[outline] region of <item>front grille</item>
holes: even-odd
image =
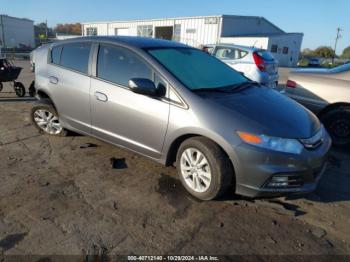
[[[267,188],[290,188],[301,187],[304,185],[304,181],[303,176],[299,175],[294,175],[296,174],[291,175],[281,174],[277,174],[272,177],[265,183],[264,187]]]

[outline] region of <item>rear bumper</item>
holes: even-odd
[[[328,156],[331,145],[331,140],[328,135],[322,145],[318,148],[314,150],[309,150],[305,149],[300,155],[296,155],[270,151],[243,144],[240,145],[235,149],[236,155],[239,159],[235,164],[236,186],[236,194],[252,197],[272,197],[283,196],[293,194],[300,194],[312,192],[316,189],[318,183],[326,169]],[[287,179],[288,186],[275,186],[274,181],[280,178]]]
[[[275,74],[261,73],[259,77],[259,81],[258,82],[263,84],[266,85],[271,85],[273,83],[277,83],[279,79],[279,77],[278,73]]]

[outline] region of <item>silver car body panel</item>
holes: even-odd
[[[217,44],[215,45],[205,45],[208,47],[212,48],[212,54],[214,55],[218,48],[228,48],[236,50],[240,50],[248,53],[243,58],[235,59],[231,59],[216,57],[220,59],[236,71],[241,72],[248,78],[254,81],[264,84],[269,87],[276,87],[276,81],[277,83],[279,78],[278,71],[278,65],[276,60],[272,61],[266,61],[265,59],[266,70],[265,72],[261,72],[256,65],[254,61],[253,54],[256,51],[261,51],[261,49],[256,49],[258,48],[237,45],[229,44]]]
[[[236,94],[206,97],[198,95],[187,88],[144,50],[132,42],[140,38],[124,37],[89,37],[67,40],[45,46],[35,52],[36,69],[35,74],[36,87],[39,98],[42,92],[50,97],[59,114],[62,126],[79,133],[86,134],[128,149],[153,159],[163,164],[168,164],[169,156],[176,141],[185,137],[198,135],[206,137],[216,142],[225,152],[233,164],[236,180],[236,192],[245,195],[254,196],[266,193],[270,194],[274,190],[262,189],[264,183],[274,174],[280,172],[298,172],[302,170],[306,176],[312,177],[311,172],[323,165],[330,146],[330,140],[326,134],[323,145],[313,151],[304,150],[301,155],[286,154],[258,148],[244,144],[237,134],[237,130],[266,135],[298,139],[311,138],[320,128],[320,123],[314,115],[290,99],[269,88],[257,87]],[[106,43],[127,48],[146,61],[159,76],[166,81],[167,93],[164,98],[154,98],[134,93],[127,87],[96,78],[96,65],[97,47],[98,43]],[[76,41],[91,41],[93,45],[89,71],[89,76],[48,63],[51,47]],[[289,192],[304,192],[312,190],[316,182],[310,178],[310,184],[287,191]],[[147,39],[146,42],[159,41],[164,44],[190,48],[184,45],[166,41]],[[283,107],[288,118],[279,117],[281,107]],[[58,84],[49,83],[52,76],[58,79]]]
[[[346,64],[332,69],[299,69],[291,71],[288,79],[294,81],[297,85],[295,88],[285,87],[285,94],[294,99],[316,113],[318,113],[328,106],[333,104],[342,103],[350,104],[350,64]]]

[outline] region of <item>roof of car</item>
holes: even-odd
[[[188,46],[178,42],[159,39],[157,39],[146,37],[124,36],[88,36],[86,37],[82,37],[74,38],[66,40],[59,41],[59,43],[73,42],[85,40],[95,41],[102,42],[111,42],[124,44],[139,48],[153,48],[157,47],[162,48],[181,47],[184,47],[191,48]]]

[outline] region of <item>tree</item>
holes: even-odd
[[[349,59],[350,59],[350,46],[346,47],[343,51],[342,56],[342,58]]]
[[[77,23],[73,24],[57,24],[57,25],[54,30],[56,33],[63,34],[80,35],[82,34],[81,24],[80,23]]]
[[[36,24],[34,27],[34,30],[35,38],[42,38],[42,36],[45,36],[46,39],[46,29],[48,34],[47,36],[48,38],[52,38],[55,37],[54,32],[53,34],[53,29],[49,27],[47,29],[46,26],[47,26],[45,22],[41,22],[43,23]]]
[[[325,58],[331,58],[335,57],[335,53],[333,49],[330,47],[326,46],[323,46],[319,47],[315,50],[313,52],[314,56]]]

